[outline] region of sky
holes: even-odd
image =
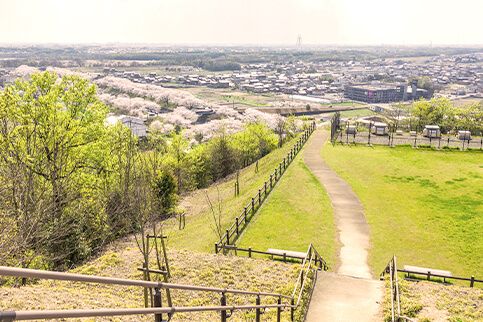
[[[302,38],[302,44],[309,45],[483,45],[483,0],[271,0],[0,0],[0,43],[144,43],[178,45],[295,45],[299,34]]]

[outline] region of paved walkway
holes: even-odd
[[[338,273],[319,273],[306,321],[379,321],[379,304],[382,300],[383,292],[383,283],[373,279],[367,260],[370,239],[369,227],[365,219],[362,205],[350,186],[328,167],[321,155],[321,149],[328,137],[328,132],[318,129],[311,137],[304,150],[304,160],[308,167],[324,186],[331,200],[334,211],[339,241],[341,246],[335,271]]]

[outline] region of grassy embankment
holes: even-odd
[[[478,279],[483,269],[483,236],[481,232],[483,225],[483,154],[476,152],[459,152],[420,150],[404,147],[397,148],[354,146],[344,146],[325,144],[321,154],[336,172],[349,182],[363,203],[367,219],[371,229],[372,247],[370,253],[370,264],[376,273],[383,269],[387,261],[393,254],[397,254],[399,267],[406,264],[450,270],[456,276],[469,277],[474,274]]]
[[[223,230],[229,227],[239,215],[264,183],[295,143],[295,140],[285,143],[283,147],[274,151],[260,160],[258,164],[258,172],[255,171],[256,165],[254,164],[240,171],[239,179],[240,185],[240,195],[235,197],[234,192],[235,174],[223,181],[213,185],[206,189],[195,191],[182,200],[182,206],[186,208],[186,227],[182,230],[178,230],[178,223],[177,219],[173,219],[166,222],[165,227],[165,232],[168,236],[168,247],[198,251],[210,252],[214,252],[214,245],[219,239],[215,229],[214,219],[205,195],[208,195],[215,208],[218,207],[220,200],[222,209],[221,224]]]
[[[264,251],[270,248],[299,251],[306,251],[309,243],[313,243],[318,252],[328,261],[329,265],[334,264],[336,253],[336,236],[333,212],[329,198],[323,187],[317,179],[304,164],[302,151],[288,169],[269,198],[262,206],[257,214],[250,224],[248,229],[244,232],[239,243],[240,247],[251,247],[255,249]]]
[[[419,322],[440,321],[465,322],[483,321],[483,290],[478,288],[470,288],[456,285],[450,286],[437,283],[422,281],[416,283],[410,281],[400,280],[399,284],[399,288],[401,299],[401,314],[414,319]],[[383,304],[384,318],[385,321],[391,321],[391,299],[389,283],[390,282],[386,281],[386,291]]]
[[[172,277],[169,282],[174,283],[243,289],[258,292],[277,292],[290,295],[298,273],[299,265],[292,265],[269,260],[251,259],[185,251],[168,250]],[[43,280],[36,284],[18,288],[0,287],[0,310],[35,310],[58,309],[120,308],[139,308],[144,306],[143,290],[139,287],[133,287]],[[142,276],[137,269],[143,261],[134,241],[131,237],[112,243],[101,256],[74,270],[76,273],[141,280]],[[216,293],[175,290],[171,293],[174,306],[219,306],[220,295]],[[172,321],[213,321],[219,319],[219,313],[176,313]],[[148,316],[128,316],[116,318],[100,318],[84,319],[84,321],[153,321],[153,315]],[[254,321],[256,312],[252,311],[234,311],[232,321]],[[228,304],[255,304],[255,297],[228,295]],[[276,319],[276,310],[267,310],[263,318],[272,321]],[[287,322],[290,318],[290,310],[282,312],[282,319]],[[263,303],[274,303],[274,299],[262,298]],[[164,291],[163,293],[163,306],[167,305]],[[153,258],[151,265],[155,267]]]

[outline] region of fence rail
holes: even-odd
[[[294,159],[305,143],[316,128],[315,122],[312,122],[307,130],[306,129],[289,152],[278,165],[263,186],[258,189],[258,193],[252,197],[250,202],[245,207],[241,214],[235,218],[235,220],[232,225],[228,228],[220,239],[215,245],[215,254],[225,249],[227,245],[233,245],[256,212],[261,206],[282,176],[285,172],[287,168]]]
[[[432,272],[425,273],[414,271],[402,269],[398,269],[397,272],[416,275],[426,276],[428,280],[432,277],[437,277],[447,279],[459,280],[468,281],[470,282],[470,287],[474,287],[475,282],[476,283],[483,283],[483,280],[479,279],[477,279],[473,276],[470,277],[470,278],[454,276],[450,276],[432,273]]]

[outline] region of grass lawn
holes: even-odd
[[[340,175],[349,182],[363,203],[367,219],[371,229],[372,248],[370,252],[370,263],[375,272],[380,272],[393,254],[397,254],[399,267],[406,264],[449,270],[456,276],[470,277],[472,275],[482,279],[483,262],[483,154],[478,152],[460,152],[417,150],[408,147],[390,148],[385,147],[345,146],[326,144],[321,153],[331,167]]]
[[[168,235],[167,246],[179,249],[214,252],[214,245],[219,239],[215,229],[214,220],[206,198],[206,192],[214,206],[218,208],[219,200],[221,200],[222,215],[221,222],[223,230],[229,227],[234,221],[235,217],[239,216],[243,209],[264,183],[295,143],[296,139],[286,143],[283,147],[275,150],[260,160],[258,173],[255,172],[255,163],[240,171],[240,195],[235,198],[234,194],[235,174],[224,180],[205,189],[195,191],[183,199],[181,204],[186,210],[186,227],[182,230],[178,230],[178,219],[172,219],[165,222],[165,233]]]
[[[312,174],[303,161],[303,155],[299,154],[267,200],[262,206],[242,236],[238,245],[242,247],[251,247],[258,250],[265,250],[272,248],[299,251],[306,251],[309,244],[312,243],[321,255],[331,266],[335,261],[336,235],[332,207],[328,196],[319,181]]]

